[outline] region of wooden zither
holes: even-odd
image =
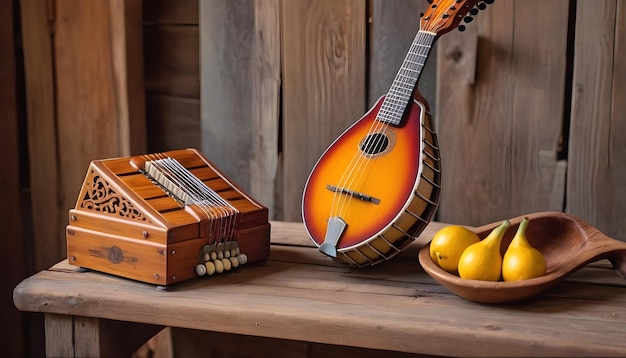
[[[69,224],[66,229],[68,262],[73,265],[158,285],[162,287],[198,277],[222,274],[247,264],[265,261],[269,255],[270,225],[268,221],[268,209],[253,199],[224,175],[219,169],[194,148],[138,156],[91,161],[74,210],[69,211]]]

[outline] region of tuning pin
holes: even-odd
[[[222,258],[221,261],[223,265],[224,269],[224,271],[228,271],[231,270],[232,267],[231,262],[230,260],[226,258]]]
[[[207,272],[206,268],[204,264],[197,264],[195,270],[197,275],[200,276],[204,276]]]
[[[424,14],[422,11],[419,16],[421,19],[424,15]]]
[[[485,0],[483,1],[487,4],[491,4],[495,1],[493,0]]]
[[[470,10],[470,14],[473,15],[477,15],[479,11],[477,8],[474,8]]]
[[[469,16],[468,16],[464,18],[464,22],[467,23],[469,23],[473,21],[473,18]]]
[[[464,25],[460,25],[459,24],[458,29],[460,32],[464,32],[466,30],[466,26]]]
[[[212,275],[216,272],[216,268],[214,263],[211,261],[206,261],[204,264],[204,265],[206,269],[206,275]]]
[[[222,261],[220,260],[222,259],[217,259],[213,261],[213,263],[215,268],[215,272],[218,273],[218,274],[223,272],[224,270],[224,266]]]
[[[482,3],[480,3],[477,5],[479,10],[485,10],[487,6],[486,4],[481,2]]]

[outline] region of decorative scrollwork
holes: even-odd
[[[92,176],[92,180],[88,182],[90,186],[86,190],[81,204],[81,208],[112,214],[134,220],[145,221],[149,221],[130,201],[115,192],[115,190],[98,174]]]

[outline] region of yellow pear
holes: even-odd
[[[518,281],[528,279],[545,275],[547,268],[545,259],[541,252],[532,246],[528,241],[526,235],[526,230],[530,221],[526,216],[521,222],[515,235],[504,255],[502,266],[502,274],[504,281]]]
[[[491,281],[497,281],[501,278],[502,261],[502,257],[500,253],[500,247],[502,239],[506,231],[510,226],[510,222],[506,219],[497,227],[492,230],[486,238],[479,242],[471,245],[465,249],[459,260],[458,269],[459,276],[465,279],[469,279]]]

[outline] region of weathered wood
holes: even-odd
[[[110,320],[129,320],[167,326],[306,342],[435,355],[465,356],[478,355],[505,356],[511,355],[532,356],[571,355],[618,356],[626,353],[626,342],[622,339],[626,321],[619,313],[626,309],[626,283],[621,279],[616,287],[607,281],[617,274],[604,269],[604,279],[596,275],[592,291],[582,277],[561,283],[532,300],[506,305],[480,305],[462,299],[443,288],[420,269],[414,252],[421,246],[415,244],[392,261],[366,269],[353,269],[322,255],[315,248],[296,244],[307,240],[303,224],[272,222],[273,237],[294,237],[292,244],[274,244],[269,261],[262,265],[251,266],[227,275],[189,281],[166,292],[156,290],[153,286],[94,272],[76,272],[65,261],[24,281],[15,289],[14,298],[17,307],[22,310],[103,318]],[[432,229],[442,227],[441,223],[431,223]],[[204,347],[211,350],[211,342],[207,341]],[[231,335],[222,342],[228,346]],[[246,348],[236,348],[234,354]]]
[[[46,332],[46,357],[122,357],[129,356],[149,338],[160,331],[163,327],[129,322],[117,321],[87,317],[80,317],[68,315],[46,314],[45,328]]]
[[[178,25],[199,25],[199,0],[179,0],[175,1],[167,0],[151,0],[143,2],[143,17],[144,23],[149,25],[156,24],[163,25],[167,24]]]
[[[146,93],[146,119],[148,123],[147,129],[148,137],[148,152],[151,153],[187,148],[200,148],[201,144],[200,100],[196,98],[186,98],[154,94]]]
[[[530,212],[562,210],[566,164],[557,159],[562,126],[565,85],[566,51],[569,1],[497,1],[478,15],[466,32],[453,31],[439,39],[439,63],[437,105],[438,128],[443,168],[443,186],[438,220],[477,225]]]
[[[413,354],[342,346],[320,344],[301,341],[295,341],[240,335],[177,328],[172,330],[176,343],[174,350],[174,357],[203,357],[212,358],[233,357],[277,358],[282,357],[321,358],[338,358],[349,357],[372,358],[383,358],[392,356],[396,358],[416,358],[422,356]]]
[[[380,96],[387,94],[395,76],[399,69],[420,26],[420,19],[419,14],[429,6],[428,2],[421,0],[397,0],[393,1],[373,0],[371,32],[371,49],[369,55],[368,103],[371,107]],[[435,111],[436,77],[436,59],[437,53],[435,44],[428,59],[418,82],[418,88],[420,92],[430,105],[431,113]]]
[[[136,88],[142,81],[138,77],[142,76],[142,56],[136,56],[141,30],[141,22],[134,17],[140,16],[141,1],[100,0],[92,1],[61,0],[55,2],[55,34],[54,38],[57,120],[60,210],[65,211],[73,207],[90,160],[115,157],[145,151],[145,132],[143,128],[144,94],[143,88]],[[58,238],[64,241],[64,236]]]
[[[10,327],[3,335],[3,353],[9,356],[25,356],[24,314],[16,311],[9,297],[9,293],[27,274],[25,258],[27,253],[24,251],[26,238],[24,226],[29,217],[24,217],[25,207],[22,189],[25,184],[22,180],[22,176],[27,169],[20,157],[20,142],[26,139],[24,135],[20,133],[20,123],[18,95],[18,69],[16,49],[17,34],[15,33],[14,8],[15,2],[6,1],[0,3],[0,116],[2,123],[2,130],[0,134],[0,151],[3,155],[3,167],[0,173],[0,196],[2,200],[0,211],[0,221],[4,234],[0,242],[3,247],[3,251],[0,255],[0,268],[5,274],[0,285],[0,310],[3,316],[3,323],[6,327]]]
[[[582,218],[612,237],[626,241],[626,223],[623,219],[623,215],[626,211],[626,189],[623,184],[626,177],[626,143],[622,137],[626,129],[626,50],[626,4],[622,1],[611,0],[597,1],[582,0],[577,3],[577,10],[571,119],[569,149],[569,157],[566,205],[566,211]]]
[[[216,165],[253,196],[271,209],[278,148],[279,84],[280,51],[278,17],[280,3],[276,0],[259,3],[252,1],[212,1],[200,3],[200,36],[202,85],[201,100],[202,150]]]
[[[249,164],[250,168],[250,193],[257,200],[267,206],[270,210],[270,218],[274,218],[277,209],[274,204],[276,192],[276,179],[278,163],[280,103],[281,97],[280,56],[281,52],[280,33],[280,0],[254,1],[254,36],[251,60],[251,99],[252,153]]]
[[[347,0],[338,1],[308,0],[283,1],[282,23],[283,39],[283,123],[282,180],[283,210],[282,219],[288,221],[301,221],[301,200],[305,182],[316,161],[333,140],[365,113],[366,107],[365,79],[366,75],[365,59],[366,37],[365,26],[366,2]]]
[[[35,271],[45,269],[64,256],[64,247],[61,239],[64,235],[64,229],[67,222],[66,210],[61,210],[58,204],[59,198],[59,174],[55,117],[55,88],[53,63],[52,34],[49,22],[51,15],[46,1],[24,0],[20,2],[21,8],[27,117],[28,129],[28,152],[30,177],[31,211],[33,227],[33,242],[29,245]]]
[[[197,26],[164,25],[156,24],[144,26],[145,66],[145,90],[150,94],[157,94],[196,99],[200,98],[200,42],[199,30]]]

